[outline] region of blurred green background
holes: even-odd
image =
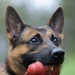
[[[48,20],[51,16],[56,10],[58,7],[62,7],[64,11],[64,16],[65,20],[64,25],[64,35],[65,37],[62,43],[62,47],[65,51],[66,52],[65,61],[60,75],[75,75],[75,0],[0,0],[0,61],[1,63],[6,56],[7,55],[9,46],[8,45],[8,41],[6,37],[5,26],[5,19],[6,9],[8,5],[13,6],[18,13],[22,19],[23,20],[28,24],[36,27],[37,26],[43,25],[47,24]]]

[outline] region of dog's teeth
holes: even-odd
[[[60,72],[60,68],[57,67],[57,68]]]
[[[51,71],[53,71],[54,67],[52,65]]]

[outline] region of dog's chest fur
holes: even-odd
[[[9,75],[6,71],[6,67],[4,61],[1,65],[0,63],[0,75]]]

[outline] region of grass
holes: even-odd
[[[75,57],[74,59],[75,56],[70,57],[68,56],[66,60],[65,58],[65,62],[64,62],[62,70],[60,75],[75,75]]]

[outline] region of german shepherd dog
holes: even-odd
[[[61,42],[63,38],[62,29],[63,31],[64,18],[63,11],[61,7],[58,8],[52,16],[47,25],[43,26],[42,26],[35,28],[23,22],[22,21],[16,11],[10,6],[8,6],[6,12],[6,29],[7,37],[9,41],[9,46],[10,44],[8,54],[5,60],[0,67],[0,75],[24,75],[27,69],[30,64],[36,62],[34,61],[39,61],[44,64],[47,65],[62,65],[62,64],[64,60],[64,56],[65,52],[61,49],[60,44],[61,46]]]

